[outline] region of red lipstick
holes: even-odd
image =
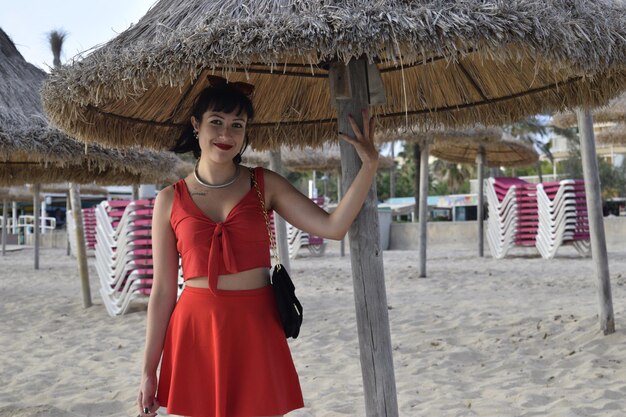
[[[225,150],[229,150],[234,146],[230,145],[221,143],[214,143],[214,145],[220,149]]]

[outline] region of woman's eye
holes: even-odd
[[[233,127],[238,128],[242,128],[245,126],[241,123],[236,122],[236,123],[233,124]]]
[[[213,119],[209,121],[210,124],[219,125],[223,124],[222,123],[222,121],[218,119]]]

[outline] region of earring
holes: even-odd
[[[198,139],[199,141],[198,132],[197,130],[193,130],[193,135],[197,141]]]

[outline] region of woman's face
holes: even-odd
[[[227,113],[208,110],[203,114],[201,122],[192,117],[192,124],[197,131],[199,143],[203,157],[205,155],[215,162],[224,162],[231,161],[242,148],[245,138],[245,130],[248,116],[244,113],[238,115],[237,112]]]

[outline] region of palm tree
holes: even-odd
[[[554,164],[554,158],[550,150],[550,143],[546,139],[551,134],[557,134],[568,139],[578,139],[572,129],[564,129],[547,123],[549,119],[545,116],[536,115],[505,127],[504,130],[511,134],[511,135],[532,145],[541,153],[546,156],[551,163]],[[541,168],[541,162],[538,160],[536,164],[536,168],[539,179],[539,182],[543,182]]]
[[[472,175],[472,167],[466,164],[459,164],[437,159],[432,163],[432,171],[435,177],[440,181],[445,182],[449,193],[460,193],[461,188]]]
[[[53,63],[54,66],[57,67],[61,65],[60,56],[62,48],[63,43],[67,35],[66,31],[58,30],[54,30],[48,33],[48,37],[54,58]]]

